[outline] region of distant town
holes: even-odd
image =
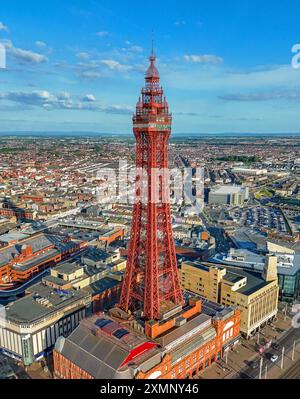
[[[137,162],[135,139],[116,135],[111,137],[94,136],[56,137],[24,137],[4,136],[0,138],[0,308],[0,361],[2,378],[164,378],[225,379],[300,378],[300,300],[300,137],[285,136],[173,137],[169,144],[169,168],[179,170],[190,167],[194,183],[197,169],[204,171],[201,191],[190,198],[174,199],[171,182],[171,220],[180,283],[185,304],[181,309],[169,307],[158,328],[153,320],[145,323],[143,315],[130,312],[126,322],[118,309],[129,253],[133,205],[126,198],[134,193],[135,175],[131,172]],[[108,170],[115,170],[119,180],[115,183],[110,180]],[[124,194],[121,182],[124,177],[129,183]],[[223,337],[223,344],[215,351],[218,336]],[[183,347],[178,346],[180,339],[187,342]],[[120,170],[120,159],[125,166]],[[200,213],[197,202],[202,204]]]

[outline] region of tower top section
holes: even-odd
[[[145,75],[146,80],[159,80],[159,73],[155,65],[156,57],[154,51],[154,34],[152,30],[151,49],[151,54],[149,58],[150,64],[150,65]]]
[[[158,70],[155,64],[156,58],[152,47],[152,51],[150,57],[149,56],[150,64],[145,75],[145,80],[146,82],[144,88],[142,88],[141,95],[137,103],[136,112],[133,118],[134,128],[143,124],[155,122],[153,119],[154,116],[160,116],[166,118],[166,120],[160,122],[166,122],[167,130],[170,131],[171,119],[171,114],[169,113],[168,104],[164,95],[163,89],[160,85],[160,78]]]
[[[150,65],[147,71],[145,76],[146,80],[153,80],[151,79],[159,80],[159,74],[158,70],[155,65],[156,57],[153,52],[153,49],[149,59],[150,61]]]

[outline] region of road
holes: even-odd
[[[203,223],[209,232],[214,238],[215,236],[216,244],[216,251],[219,253],[224,253],[228,252],[230,248],[230,244],[228,240],[225,235],[224,230],[221,226],[220,228],[217,223],[214,223],[210,220],[208,215],[204,212],[200,213],[200,217]]]
[[[299,360],[280,377],[280,379],[300,379],[300,360]]]
[[[266,365],[268,370],[276,366],[280,368],[282,356],[282,348],[285,348],[285,354],[292,350],[293,344],[295,341],[298,342],[300,341],[300,329],[292,328],[286,333],[276,342],[279,346],[278,350],[270,349],[263,357],[263,375]],[[259,370],[260,356],[256,356],[258,357],[250,363],[254,363],[258,366],[254,369],[249,366],[245,367],[236,377],[238,379],[258,379],[259,375]],[[270,357],[274,354],[278,356],[278,360],[274,363],[271,362]],[[300,374],[297,376],[300,378]],[[298,369],[300,373],[299,367]]]
[[[226,253],[230,250],[230,245],[224,233],[224,230],[216,225],[211,224],[207,224],[206,227],[209,232],[216,240],[216,251],[219,253]]]

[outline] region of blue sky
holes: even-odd
[[[113,133],[131,133],[131,116],[141,88],[150,50],[151,31],[154,30],[156,55],[162,81],[174,118],[173,132],[178,133],[214,133],[229,132],[294,133],[300,131],[300,69],[291,68],[292,46],[300,41],[300,4],[298,0],[212,0],[158,1],[84,0],[44,1],[38,6],[36,0],[2,0],[0,14],[0,43],[5,46],[7,55],[7,69],[0,69],[0,131],[87,131]]]

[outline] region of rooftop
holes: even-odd
[[[68,306],[72,307],[73,306],[83,307],[83,299],[91,297],[88,293],[80,290],[76,291],[71,290],[67,293],[62,293],[54,289],[43,284],[40,283],[30,287],[28,295],[18,300],[6,307],[6,318],[10,321],[18,323],[35,323],[58,312],[62,311]]]
[[[145,372],[149,370],[161,361],[161,356],[160,351],[156,348],[157,344],[149,341],[146,337],[128,330],[111,319],[103,315],[104,316],[94,316],[81,322],[77,328],[67,339],[61,338],[56,342],[55,350],[97,379],[116,379],[133,378],[134,370],[137,366]]]
[[[231,186],[223,185],[225,186],[221,186],[211,191],[212,194],[228,195],[229,194],[237,194],[244,190],[244,187],[240,186]]]

